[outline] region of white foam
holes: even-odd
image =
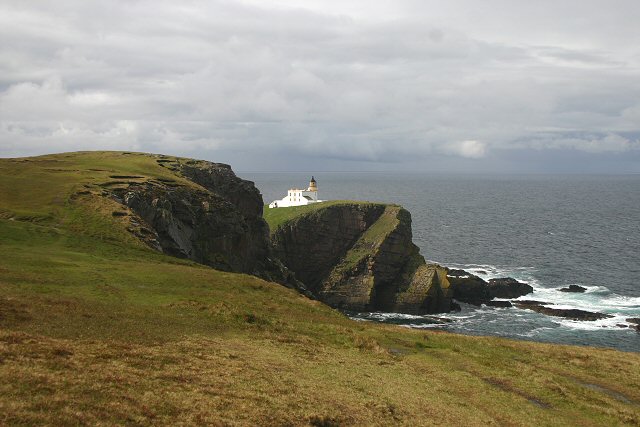
[[[413,329],[422,329],[439,328],[447,326],[447,324],[443,323],[430,323],[426,324],[410,324],[400,325],[406,327]]]
[[[533,267],[523,267],[501,266],[486,264],[449,264],[448,266],[453,269],[459,269],[463,270],[487,280],[506,277],[512,277],[518,280],[527,282],[533,280],[532,274],[537,270]]]
[[[532,337],[539,334],[544,332],[545,331],[552,330],[556,328],[550,327],[539,327],[525,333],[515,333],[514,335],[525,337]]]
[[[558,318],[555,322],[564,327],[580,330],[591,330],[591,331],[604,329],[621,331],[622,332],[629,331],[630,324],[626,322],[624,317],[618,316],[613,316],[615,317],[593,321],[578,321],[567,319]],[[625,328],[618,327],[620,323],[628,326]]]
[[[380,320],[395,319],[405,320],[418,319],[424,318],[424,316],[415,315],[400,313],[375,312],[374,312],[370,312],[365,314],[367,319],[376,319]]]
[[[539,299],[553,303],[555,307],[562,308],[571,308],[602,312],[610,314],[617,313],[624,314],[629,316],[640,315],[640,297],[632,297],[624,296],[613,293],[605,287],[599,286],[588,287],[588,291],[581,293],[576,293],[562,292],[555,288],[545,288],[538,286],[534,288],[534,293],[520,298],[523,299]]]

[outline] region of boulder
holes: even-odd
[[[566,287],[559,289],[560,292],[577,293],[584,293],[587,289],[587,288],[577,285],[572,284],[567,287]]]
[[[517,298],[533,292],[533,287],[525,283],[520,282],[515,279],[506,277],[508,278],[504,278],[490,279],[488,282],[489,295],[493,298]]]
[[[493,304],[487,303],[495,298],[516,298],[533,292],[533,288],[529,285],[518,281],[512,278],[504,278],[492,279],[487,282],[481,278],[464,270],[456,269],[449,269],[447,274],[452,290],[454,298],[459,301],[474,305],[504,306],[506,305],[501,303]]]
[[[447,275],[452,291],[453,297],[458,301],[478,306],[488,301],[492,298],[489,292],[488,283],[479,277],[463,270],[457,269],[450,269],[447,271]]]
[[[504,308],[508,308],[513,306],[512,302],[508,301],[500,300],[491,300],[483,302],[484,305],[492,307]]]

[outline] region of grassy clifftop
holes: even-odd
[[[279,227],[302,216],[316,213],[333,206],[349,205],[358,206],[374,205],[381,206],[388,206],[384,204],[361,201],[341,200],[334,201],[329,201],[303,206],[296,206],[284,208],[275,208],[271,209],[265,204],[263,216],[269,225],[272,234]]]
[[[0,159],[0,424],[107,424],[165,425],[186,424],[268,425],[483,425],[489,424],[522,425],[637,425],[640,421],[640,356],[611,350],[539,344],[484,337],[470,337],[350,321],[342,315],[285,287],[242,274],[226,273],[155,252],[130,236],[120,218],[112,215],[116,202],[96,195],[101,183],[161,178],[179,181],[180,177],[149,155],[114,153],[79,153],[24,159]]]

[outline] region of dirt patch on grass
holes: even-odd
[[[588,383],[581,383],[581,385],[593,390],[598,391],[607,395],[619,401],[624,403],[638,405],[638,403],[632,400],[621,393],[604,387],[596,384]]]
[[[536,397],[528,393],[513,386],[509,381],[502,379],[489,377],[487,378],[482,378],[483,381],[493,386],[506,392],[515,394],[524,398],[536,406],[543,409],[552,409],[551,405]]]
[[[31,320],[31,315],[27,305],[13,298],[0,297],[0,325],[6,325],[24,322]]]

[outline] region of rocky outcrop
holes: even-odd
[[[631,324],[631,326],[630,327],[634,329],[639,332],[640,332],[640,318],[628,318],[625,320]]]
[[[491,279],[488,281],[489,295],[493,298],[504,298],[508,299],[515,298],[526,295],[533,292],[533,287],[526,283],[520,282],[515,279],[507,277],[508,278],[501,278]]]
[[[457,269],[449,269],[447,273],[454,298],[459,301],[475,305],[484,305],[503,307],[512,306],[506,303],[492,300],[495,298],[511,299],[526,295],[534,291],[530,285],[518,281],[512,278],[504,278],[490,279],[488,282],[477,276],[463,270]]]
[[[222,270],[252,274],[274,281],[287,282],[286,273],[278,263],[272,260],[268,227],[262,216],[263,203],[261,195],[252,182],[239,179],[228,165],[194,160],[161,157],[157,161],[159,165],[170,170],[175,174],[175,178],[160,178],[132,181],[128,185],[110,189],[112,197],[130,209],[137,216],[131,221],[137,226],[135,233],[152,247],[172,256],[186,258]]]
[[[411,219],[409,212],[396,205],[345,202],[317,207],[279,226],[271,235],[275,255],[321,300],[334,307],[356,311],[379,311],[413,313],[428,313],[447,312],[453,307],[445,268],[426,262],[412,242]]]
[[[516,301],[514,303],[517,307],[530,310],[550,316],[561,317],[572,320],[587,321],[592,321],[609,318],[614,317],[607,314],[587,311],[578,309],[566,309],[547,307],[549,305],[553,305],[553,303],[537,301]]]
[[[492,299],[489,294],[488,283],[479,277],[463,270],[455,269],[449,269],[447,273],[449,282],[450,282],[453,296],[458,301],[476,305],[480,305],[484,302],[488,301]]]

